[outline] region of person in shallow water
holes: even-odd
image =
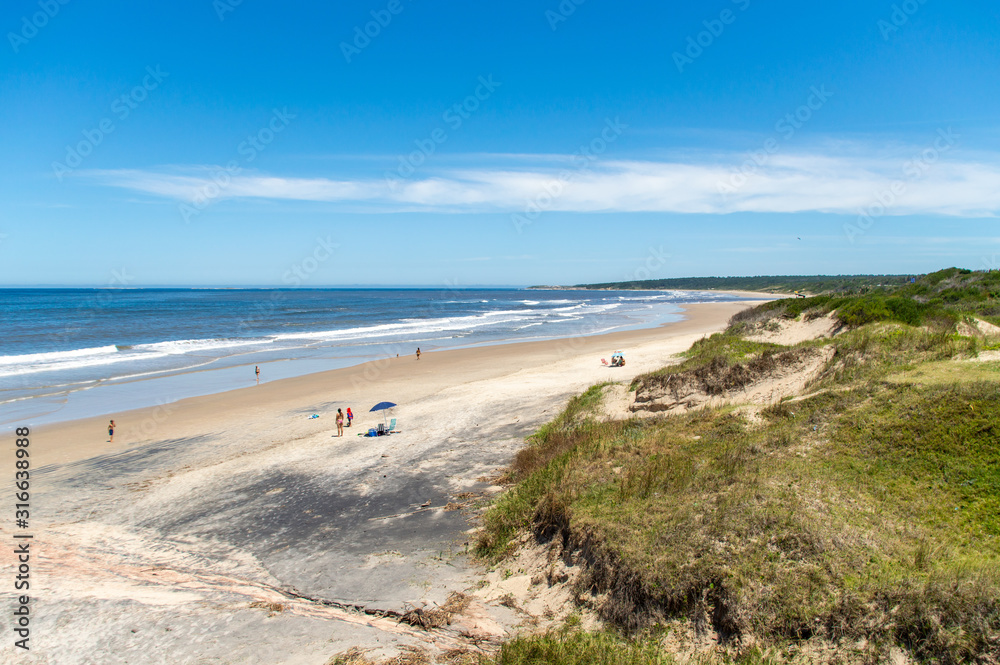
[[[419,346],[416,350],[416,359],[419,360],[420,358],[421,352]]]

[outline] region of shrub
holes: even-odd
[[[854,327],[859,327],[871,323],[892,319],[892,312],[886,304],[884,299],[876,297],[866,297],[852,300],[837,310],[837,316],[844,324]]]
[[[924,308],[918,303],[910,298],[900,297],[894,297],[886,299],[886,305],[891,313],[891,318],[906,324],[914,326],[920,325],[922,321]]]

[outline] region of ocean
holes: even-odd
[[[0,340],[0,428],[29,425],[112,413],[252,385],[257,364],[265,381],[354,365],[381,357],[413,354],[418,346],[424,351],[508,342],[581,336],[653,326],[679,319],[679,304],[740,300],[722,293],[678,291],[603,291],[503,289],[148,289],[0,289],[0,305],[4,314],[4,334]]]

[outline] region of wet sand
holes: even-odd
[[[449,627],[425,632],[392,617],[415,607],[441,605],[453,591],[473,591],[482,571],[464,555],[473,505],[499,490],[491,481],[532,432],[562,409],[569,397],[600,381],[628,381],[635,375],[661,366],[700,337],[724,328],[729,317],[754,302],[687,305],[686,320],[657,328],[590,337],[470,348],[394,358],[114,415],[118,427],[113,445],[107,441],[106,417],[57,424],[32,431],[33,618],[32,649],[19,663],[325,663],[332,655],[357,645],[385,656],[405,645],[453,648],[501,638],[524,618],[502,605],[474,601]],[[395,401],[398,434],[373,439],[355,436],[383,419],[367,409],[381,400]],[[343,438],[336,437],[335,409],[352,407],[356,419]],[[600,363],[618,348],[626,351],[626,368],[607,368]],[[9,525],[1,525],[0,536],[12,542]]]

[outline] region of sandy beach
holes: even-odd
[[[34,561],[32,651],[21,663],[325,663],[333,654],[358,646],[386,656],[407,645],[463,648],[510,633],[524,618],[500,604],[475,601],[448,627],[428,632],[397,621],[397,613],[443,604],[452,592],[471,592],[482,571],[464,556],[474,503],[500,490],[492,480],[530,434],[562,408],[569,397],[600,381],[628,381],[635,375],[661,366],[702,336],[723,329],[731,315],[757,302],[686,305],[685,320],[656,328],[591,337],[478,347],[379,360],[355,367],[272,382],[113,416],[119,428],[109,444],[105,417],[56,424],[32,431]],[[391,413],[401,433],[372,439],[356,436],[384,418],[367,410],[384,399],[399,404]],[[343,438],[336,437],[336,408],[353,409],[356,419]],[[600,363],[618,348],[626,352],[627,367],[610,369]]]

